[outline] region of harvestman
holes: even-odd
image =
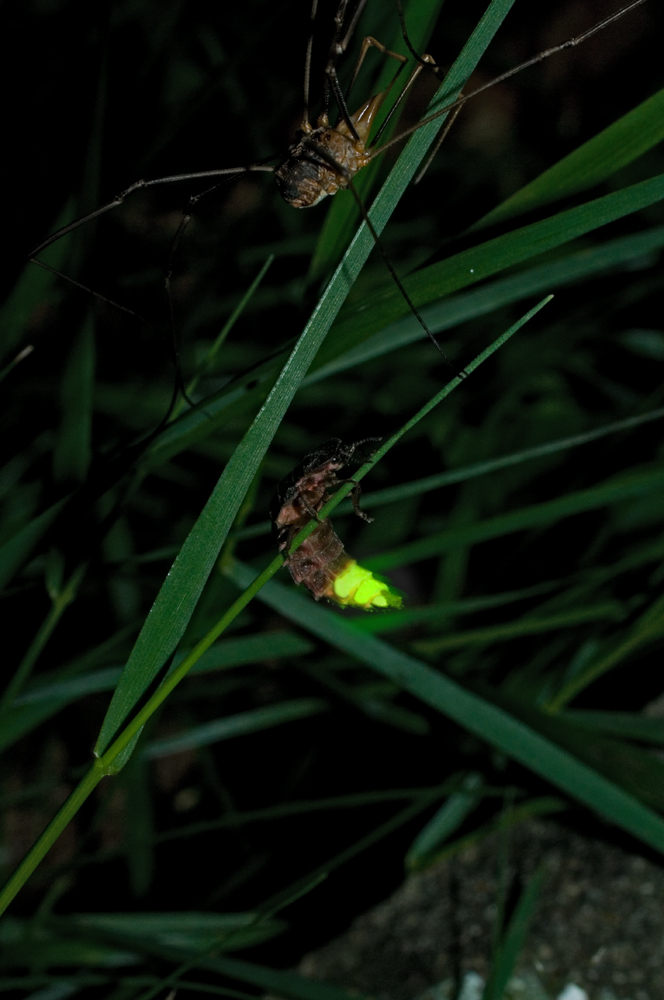
[[[390,111],[373,138],[369,138],[376,117],[407,61],[407,57],[388,49],[372,36],[365,36],[348,90],[343,94],[337,75],[337,61],[347,49],[367,0],[360,0],[347,17],[350,0],[339,0],[334,22],[333,38],[326,61],[322,108],[314,126],[310,120],[310,82],[313,32],[307,40],[304,80],[304,107],[302,123],[286,155],[276,167],[268,163],[277,155],[255,164],[187,173],[136,181],[106,204],[58,230],[33,249],[29,256],[34,263],[57,274],[100,299],[134,316],[138,314],[40,261],[37,255],[63,236],[120,205],[135,191],[178,182],[223,178],[202,192],[190,197],[172,241],[165,278],[166,289],[172,316],[170,281],[175,253],[197,203],[228,180],[252,172],[274,172],[276,185],[284,200],[294,208],[313,207],[326,197],[348,187],[353,196],[393,279],[409,307],[427,335],[449,365],[445,354],[411,300],[387,256],[353,183],[356,174],[388,149],[425,125],[450,112],[451,116],[416,180],[421,178],[463,105],[480,93],[533,65],[582,42],[646,1],[634,0],[580,34],[541,52],[433,113],[380,146],[380,140],[393,115],[424,67],[441,77],[439,66],[429,54],[419,55],[412,46],[406,27],[401,0],[396,0],[403,39],[416,63]],[[367,52],[372,47],[399,63],[389,87],[368,99],[353,114],[349,110],[349,97]],[[340,120],[332,127],[329,116],[331,95],[338,108]],[[312,0],[311,22],[313,26],[319,0]]]

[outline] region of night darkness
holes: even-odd
[[[304,212],[284,205],[269,174],[246,174],[201,199],[172,261],[172,322],[163,283],[170,247],[189,196],[210,187],[206,180],[144,190],[46,250],[42,258],[99,296],[27,263],[28,252],[57,228],[105,203],[135,180],[249,164],[284,154],[301,119],[303,57],[309,21],[309,0],[245,0],[241,4],[143,0],[29,0],[3,8],[4,162],[2,368],[28,343],[35,350],[2,379],[0,555],[7,683],[53,610],[52,595],[78,572],[82,582],[20,685],[22,694],[94,676],[87,689],[0,708],[2,863],[7,877],[84,773],[115,683],[101,680],[123,665],[176,554],[265,398],[330,275],[310,270],[331,200]],[[259,642],[230,666],[189,677],[150,720],[127,767],[98,787],[9,910],[27,923],[42,905],[43,926],[68,942],[131,950],[131,941],[66,922],[71,915],[92,912],[245,912],[267,904],[417,801],[422,805],[278,915],[289,929],[240,953],[246,960],[281,969],[327,941],[402,882],[404,853],[448,792],[417,798],[417,789],[458,784],[476,770],[489,790],[452,839],[494,821],[510,796],[524,802],[553,792],[551,782],[506,752],[286,614],[254,599],[233,623],[225,642]],[[339,511],[334,526],[358,560],[397,555],[378,566],[406,596],[406,609],[440,608],[401,627],[366,631],[541,732],[655,811],[664,809],[659,759],[644,752],[644,740],[536,721],[578,670],[633,644],[565,702],[575,709],[639,713],[661,694],[663,510],[661,418],[583,444],[372,508],[372,525]],[[456,370],[551,290],[554,301],[386,456],[363,482],[365,494],[515,453],[657,410],[664,405],[661,247],[662,201],[654,198],[645,207],[495,270],[482,283],[454,286],[463,322],[446,324],[437,336]],[[421,184],[408,189],[383,233],[384,248],[402,278],[506,234],[664,174],[664,153],[656,141],[596,183],[484,228],[470,228],[500,203],[658,91],[662,85],[663,6],[648,0],[615,25],[469,102]],[[276,483],[324,440],[391,436],[449,378],[445,363],[421,338],[303,387],[281,422],[244,502],[236,529],[265,524]],[[472,90],[539,51],[583,31],[621,5],[615,0],[517,0],[465,90]],[[271,253],[275,261],[191,394],[210,429],[170,446],[163,421],[188,417],[188,402],[169,410],[176,381],[173,333],[183,382],[190,385],[207,350]],[[329,361],[345,335],[390,301],[395,289],[378,253],[371,254],[324,346]],[[297,704],[303,715],[165,756],[141,754],[141,748],[224,718]],[[443,68],[450,66],[485,8],[475,0],[446,0],[425,46]],[[526,295],[497,294],[493,308],[466,307],[461,297],[566,261],[579,254],[579,273]],[[179,648],[191,649],[238,595],[236,585],[214,569]],[[108,995],[140,996],[142,990],[92,958],[68,959],[65,948],[55,960],[32,952],[33,973],[99,969]],[[571,796],[563,822],[656,856],[653,841],[642,843]],[[357,31],[397,46],[400,26],[392,0],[369,0]],[[257,528],[226,552],[261,571],[276,554],[268,533]],[[334,2],[324,0],[316,24],[312,90],[316,112]],[[63,507],[5,574],[11,540],[59,500]],[[174,968],[167,949],[139,944],[132,975],[165,976]],[[569,509],[516,528],[471,530],[567,497]],[[641,234],[652,242],[586,273],[582,256]],[[281,806],[381,792],[382,800],[281,815]],[[402,123],[416,122],[436,86],[424,73],[405,106]],[[18,981],[30,964],[0,935],[17,997],[39,987]],[[350,104],[370,95],[383,61],[371,51]],[[575,506],[571,497],[617,482],[617,499]],[[399,560],[399,548],[429,539],[432,550]],[[224,413],[205,411],[229,388],[236,392]],[[649,608],[655,622],[646,638],[634,639]],[[338,65],[346,82],[358,40]],[[375,180],[382,181],[397,159],[389,150]],[[453,529],[467,540],[454,545],[435,540]],[[630,476],[652,483],[628,493]],[[258,810],[275,810],[273,817],[245,819]]]

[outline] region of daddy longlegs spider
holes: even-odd
[[[420,128],[448,114],[449,118],[417,179],[421,177],[463,106],[479,94],[525,69],[583,42],[646,1],[633,0],[577,35],[544,50],[488,82],[471,90],[400,132],[397,136],[382,141],[387,127],[423,70],[442,78],[441,69],[431,55],[417,53],[409,38],[401,0],[394,0],[399,17],[404,44],[415,63],[384,120],[372,135],[377,116],[405,67],[409,57],[389,49],[373,36],[365,36],[348,88],[343,92],[336,72],[338,61],[349,47],[367,0],[338,0],[332,37],[325,65],[322,108],[314,124],[310,107],[310,90],[313,30],[319,0],[312,0],[311,20],[312,28],[307,42],[304,78],[304,110],[300,128],[286,155],[239,167],[224,167],[139,180],[131,184],[108,202],[56,231],[31,251],[29,259],[48,270],[56,270],[37,257],[41,252],[67,234],[120,206],[135,192],[182,182],[213,180],[213,184],[189,198],[173,237],[168,257],[165,280],[172,327],[174,331],[171,284],[175,255],[198,203],[228,181],[256,173],[274,173],[277,188],[286,202],[294,208],[312,207],[343,189],[350,190],[394,281],[421,327],[449,365],[447,358],[408,294],[392,265],[353,183],[358,172]],[[350,94],[370,47],[397,63],[391,83],[352,112]],[[60,276],[109,304],[141,319],[134,311],[68,276],[56,271]],[[330,125],[331,105],[334,100],[338,113],[336,124]],[[182,378],[178,370],[178,386],[183,389]]]

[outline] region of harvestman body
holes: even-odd
[[[450,118],[416,181],[420,179],[450,128],[456,114],[467,101],[496,84],[557,53],[581,43],[645,1],[635,0],[579,35],[540,53],[437,111],[382,145],[376,146],[390,120],[421,71],[426,67],[440,77],[439,67],[430,55],[417,55],[408,37],[400,0],[396,0],[404,40],[416,64],[389,113],[374,137],[368,140],[378,113],[406,62],[408,57],[391,51],[370,35],[365,38],[348,90],[344,96],[337,79],[336,62],[348,46],[367,0],[359,0],[347,26],[345,22],[349,0],[340,0],[335,17],[335,29],[325,69],[323,108],[315,126],[311,124],[309,113],[309,90],[312,38],[308,39],[305,68],[303,121],[284,161],[276,168],[264,162],[241,167],[224,168],[136,181],[108,203],[62,228],[38,245],[29,255],[32,261],[125,312],[135,315],[132,311],[56,270],[36,257],[40,252],[66,234],[120,205],[136,190],[183,181],[223,178],[204,191],[190,198],[172,242],[166,276],[166,288],[170,303],[170,280],[174,255],[197,203],[227,180],[251,172],[274,172],[276,185],[284,200],[294,208],[312,207],[341,189],[349,188],[391,274],[406,302],[425,332],[448,364],[447,358],[408,295],[387,256],[364,206],[353,185],[354,176],[379,155],[417,130],[451,111]],[[370,46],[400,63],[391,82],[385,90],[373,96],[351,115],[348,109],[348,97]],[[331,92],[339,109],[339,120],[335,126],[330,125],[329,108]],[[312,0],[312,24],[319,0]]]

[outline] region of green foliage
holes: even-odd
[[[281,206],[258,173],[201,199],[172,263],[174,322],[184,380],[194,401],[167,413],[173,382],[161,278],[184,203],[210,181],[153,187],[53,244],[41,257],[97,297],[32,264],[16,278],[1,313],[5,462],[0,474],[0,572],[11,673],[0,705],[1,797],[9,831],[22,819],[36,844],[25,860],[6,833],[4,905],[26,907],[0,925],[1,961],[14,987],[65,989],[57,967],[98,975],[97,985],[133,998],[212,976],[221,995],[244,996],[237,984],[290,997],[343,1000],[345,991],[281,971],[392,887],[384,880],[395,856],[417,871],[491,830],[565,808],[580,827],[601,821],[664,853],[662,763],[643,748],[664,744],[658,675],[664,631],[663,379],[664,337],[658,264],[664,242],[661,78],[649,68],[650,34],[636,35],[626,57],[608,31],[609,97],[562,72],[557,93],[540,67],[493,107],[503,129],[484,137],[470,101],[422,185],[409,187],[444,118],[414,132],[398,160],[379,158],[358,186],[407,290],[464,378],[451,378],[388,276],[350,193],[339,193],[326,217]],[[66,147],[70,169],[41,180],[53,202],[39,208],[35,240],[105,200],[134,179],[258,161],[284,146],[288,120],[296,118],[305,27],[261,0],[212,13],[142,0],[115,5],[108,22],[90,29],[94,69],[80,64],[78,82],[43,89],[34,112],[47,137],[50,117],[67,108],[81,135]],[[406,593],[404,610],[364,615],[332,609],[274,576],[283,564],[267,540],[269,503],[276,484],[309,451],[331,435],[352,441],[382,435],[383,444],[352,476],[368,487],[361,504],[376,517],[370,526],[349,519],[348,482],[326,509],[353,556]],[[540,32],[542,12],[509,13],[511,0],[494,0],[478,24],[448,23],[436,0],[411,0],[405,12],[416,46],[453,65],[428,114],[452,101],[483,56],[503,70],[499,29]],[[488,996],[500,997],[515,966],[538,890],[534,880],[497,943]],[[369,0],[358,28],[402,49],[396,15]],[[38,7],[35,44],[59,31],[65,47],[71,14],[58,3]],[[358,82],[354,99],[384,85],[378,57]],[[532,99],[548,107],[545,128],[533,119]],[[425,85],[405,115],[424,114]],[[570,92],[578,96],[577,117],[564,114]],[[73,993],[92,982],[67,973]],[[506,815],[499,810],[506,793],[517,799]],[[253,947],[248,961],[227,953]]]

